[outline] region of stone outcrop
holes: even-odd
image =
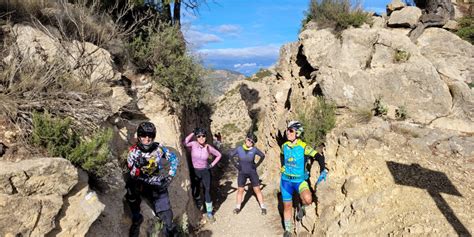
[[[388,23],[389,26],[398,26],[405,27],[414,28],[418,22],[422,14],[421,10],[417,7],[409,6],[397,11],[394,11],[390,16]]]
[[[95,194],[87,191],[87,183],[78,186],[78,173],[75,167],[67,160],[60,158],[40,158],[23,160],[19,162],[12,162],[0,161],[0,182],[1,186],[0,193],[0,235],[5,236],[11,235],[16,236],[44,236],[57,228],[56,223],[60,222],[62,233],[68,233],[62,236],[83,236],[103,209],[103,205],[98,200]],[[68,196],[74,188],[80,190],[79,194]],[[58,214],[63,210],[67,210],[59,219]]]
[[[114,68],[112,59],[110,53],[104,49],[98,47],[88,42],[70,41],[72,42],[65,41],[61,42],[51,34],[48,34],[31,26],[18,24],[13,27],[13,33],[16,37],[15,42],[18,45],[19,51],[23,58],[29,58],[40,64],[49,63],[66,63],[73,69],[73,74],[79,80],[102,81],[117,80],[121,77]]]
[[[14,235],[18,233],[24,236],[42,236],[48,233],[55,236],[127,236],[131,222],[129,206],[122,200],[126,191],[122,175],[123,162],[127,150],[136,140],[134,136],[138,123],[147,120],[153,122],[158,127],[157,141],[171,149],[181,160],[177,176],[173,181],[169,190],[174,214],[180,224],[197,226],[200,217],[199,212],[192,201],[189,176],[185,152],[182,147],[180,121],[174,106],[167,97],[169,93],[154,84],[149,76],[136,74],[126,70],[123,75],[116,68],[109,52],[88,42],[70,41],[64,40],[60,41],[47,31],[42,31],[30,26],[18,24],[12,27],[12,41],[19,50],[20,57],[29,59],[41,64],[52,64],[60,61],[60,65],[70,68],[75,79],[93,81],[100,84],[104,97],[100,103],[105,112],[99,115],[93,114],[93,118],[98,120],[114,131],[111,161],[107,165],[107,176],[91,181],[96,185],[93,192],[85,181],[80,181],[72,191],[73,185],[63,192],[38,196],[2,195],[1,203],[5,203],[5,209],[1,210],[0,221],[6,227],[0,226],[0,236],[9,233]],[[21,131],[9,128],[0,132],[0,138],[8,148],[7,153],[2,159],[23,162],[30,154],[15,145]],[[147,202],[143,200],[142,209],[145,220],[141,232],[142,236],[146,235],[155,218]],[[21,213],[15,214],[15,221],[6,221],[9,213],[10,215],[14,209],[28,210],[28,217],[20,217]],[[43,186],[39,185],[30,188],[31,194],[41,193]],[[13,54],[1,60],[13,60]],[[3,189],[9,189],[8,177]],[[51,178],[51,183],[58,182],[55,178]],[[63,170],[55,170],[58,174],[62,174]],[[77,177],[77,170],[69,164],[74,171]],[[12,192],[21,192],[16,187]],[[19,174],[14,180],[23,177]],[[3,123],[0,122],[0,128],[4,128]],[[61,185],[55,184],[59,188],[66,184]],[[21,225],[22,221],[29,225]],[[1,171],[5,168],[2,163]]]

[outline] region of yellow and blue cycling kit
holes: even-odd
[[[307,180],[309,176],[309,172],[305,168],[306,161],[305,157],[309,157],[314,158],[318,152],[306,144],[306,143],[299,139],[298,139],[293,143],[288,141],[282,145],[281,150],[283,158],[283,165],[281,171],[281,186],[282,198],[284,202],[291,201],[293,193],[297,191],[300,193],[309,188],[308,183],[304,180]],[[322,171],[324,168],[324,161],[319,162]]]

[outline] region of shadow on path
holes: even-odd
[[[387,165],[393,177],[396,184],[414,187],[422,189],[426,189],[435,202],[441,212],[454,229],[459,236],[472,236],[467,229],[456,216],[454,212],[440,193],[444,193],[457,196],[462,197],[461,193],[456,188],[445,174],[441,172],[427,169],[422,167],[418,164],[413,164],[409,165],[397,163],[392,161],[387,161]]]

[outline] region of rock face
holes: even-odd
[[[308,28],[299,35],[299,41],[282,46],[275,77],[265,81],[270,103],[260,108],[257,125],[259,140],[257,144],[268,157],[263,164],[262,181],[268,185],[266,189],[278,194],[279,186],[279,151],[287,121],[296,119],[298,112],[311,107],[316,96],[322,96],[338,106],[336,127],[328,134],[324,152],[329,170],[328,182],[320,184],[317,189],[318,205],[309,207],[307,222],[312,218],[309,230],[297,229],[298,234],[313,234],[318,236],[359,235],[440,235],[468,235],[474,227],[474,213],[470,202],[473,198],[472,160],[474,156],[473,121],[473,92],[468,85],[472,80],[472,46],[444,29],[427,29],[415,44],[408,38],[406,30],[384,28],[381,24],[368,29],[348,29],[336,36],[328,30],[317,30]],[[381,99],[388,109],[388,116],[370,116],[364,120],[359,119],[364,111],[371,111],[377,98]],[[406,110],[407,119],[399,121],[394,114],[402,108]],[[312,184],[318,175],[319,166],[314,164],[311,170]],[[219,106],[216,110],[229,111],[235,101]],[[270,199],[275,197],[267,194]]]
[[[73,74],[80,80],[88,79],[92,81],[100,81],[115,80],[119,78],[119,74],[117,74],[113,67],[113,62],[109,52],[90,43],[77,41],[67,42],[61,42],[56,38],[41,31],[33,27],[25,25],[18,24],[13,27],[13,32],[16,36],[16,42],[23,57],[29,58],[33,58],[35,62],[42,64],[45,63],[52,63],[56,60],[69,64],[71,68],[74,68]]]
[[[20,235],[25,236],[43,236],[51,232],[59,221],[58,214],[62,209],[70,210],[82,208],[88,212],[75,212],[67,211],[61,219],[61,227],[63,233],[68,233],[64,236],[83,236],[88,230],[90,226],[103,209],[103,205],[95,198],[93,194],[84,192],[88,189],[81,189],[82,195],[77,195],[70,198],[68,195],[78,182],[78,173],[75,167],[67,160],[60,158],[41,158],[37,159],[29,159],[14,163],[2,161],[0,165],[0,181],[1,185],[0,196],[0,235],[5,236],[11,235],[14,236]],[[76,220],[76,224],[71,224],[72,220]],[[87,188],[87,183],[83,186]]]
[[[157,141],[171,149],[181,159],[177,176],[173,181],[169,189],[174,215],[179,224],[183,220],[183,224],[198,225],[200,215],[192,200],[190,189],[189,171],[182,143],[180,120],[167,96],[168,91],[159,91],[149,76],[141,75],[126,71],[123,75],[117,71],[109,52],[90,43],[64,40],[60,41],[53,36],[30,26],[18,24],[12,27],[13,36],[12,41],[19,49],[20,56],[29,58],[38,63],[47,64],[60,62],[70,68],[75,79],[92,81],[99,83],[109,97],[102,102],[107,110],[105,116],[97,119],[113,129],[114,133],[112,149],[113,158],[107,165],[108,175],[95,181],[95,191],[90,190],[87,181],[80,181],[72,191],[71,189],[78,181],[77,176],[73,184],[65,182],[58,185],[62,178],[49,173],[50,179],[47,186],[40,184],[24,188],[20,185],[26,180],[32,180],[31,175],[23,174],[19,166],[12,166],[12,172],[20,172],[3,179],[0,208],[0,236],[8,234],[28,236],[43,236],[47,234],[58,236],[127,236],[131,221],[128,205],[122,201],[126,191],[122,175],[122,165],[128,149],[135,141],[134,134],[139,123],[143,121],[152,121],[158,127]],[[13,135],[0,129],[0,137],[7,147],[8,160],[23,161],[29,154],[25,152],[26,157],[8,154],[11,147],[15,147],[16,137],[22,131],[13,131]],[[142,212],[146,220],[142,226],[141,235],[145,236],[155,217],[145,199],[142,203]],[[69,168],[73,169],[76,177],[78,171],[70,164],[66,168],[53,170],[58,174],[69,173]],[[0,169],[1,172],[9,170],[2,162]],[[13,212],[16,216],[11,222],[8,218]],[[62,189],[60,190],[47,190],[49,186]],[[25,210],[26,215],[12,210]],[[2,60],[13,60],[10,55]],[[4,128],[1,121],[0,128]]]

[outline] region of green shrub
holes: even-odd
[[[79,136],[71,129],[71,119],[67,118],[64,120],[52,118],[50,114],[47,113],[45,114],[34,113],[32,119],[33,119],[32,142],[34,145],[46,148],[50,156],[61,157],[66,158],[70,153],[80,142]]]
[[[111,153],[109,143],[112,137],[112,129],[106,129],[93,134],[89,140],[82,140],[80,144],[74,148],[70,154],[66,158],[75,164],[83,168],[84,170],[97,176],[103,176],[105,173],[105,166]]]
[[[388,109],[386,105],[384,104],[383,103],[380,97],[375,100],[373,109],[371,110],[374,112],[374,116],[380,116],[387,115]]]
[[[407,114],[406,107],[404,106],[400,106],[400,107],[396,109],[395,113],[395,117],[400,120],[405,120],[407,118]]]
[[[458,20],[459,26],[460,27],[456,33],[458,36],[474,45],[474,17],[472,16],[465,16]]]
[[[130,44],[130,52],[134,62],[140,69],[148,71],[153,71],[154,80],[159,84],[167,88],[171,91],[171,99],[184,106],[196,107],[201,103],[206,94],[203,84],[201,80],[204,74],[204,70],[198,61],[192,56],[186,53],[186,49],[179,28],[162,23],[156,31],[153,27],[148,27],[136,37],[133,40]]]
[[[397,49],[394,56],[394,61],[398,63],[404,62],[408,61],[411,55],[407,52],[403,50],[399,50]]]
[[[308,22],[313,21],[317,23],[320,28],[326,28],[330,27],[334,28],[338,31],[348,28],[349,26],[360,27],[364,23],[370,23],[371,19],[368,13],[364,12],[359,6],[353,7],[350,0],[311,0],[310,3],[309,10],[305,14],[306,16],[302,22],[303,28]]]
[[[251,77],[247,77],[246,80],[259,82],[260,81],[264,80],[262,79],[264,78],[272,75],[271,71],[267,69],[261,68],[255,75]]]
[[[73,131],[71,127],[71,120],[67,119],[63,120],[51,117],[51,115],[47,113],[43,114],[35,113],[33,115],[33,120],[32,143],[37,146],[46,148],[49,155],[62,157],[68,159],[74,164],[79,166],[90,174],[98,176],[104,175],[104,166],[106,163],[110,154],[110,150],[109,143],[112,137],[112,131],[109,129],[92,134],[91,139],[80,138],[79,134]]]
[[[304,138],[306,142],[314,147],[319,146],[324,143],[326,134],[335,127],[336,120],[336,116],[335,111],[336,107],[333,103],[329,103],[322,97],[318,97],[316,106],[312,107],[309,112],[301,112],[297,115],[299,120],[303,123],[305,131],[304,132]]]

